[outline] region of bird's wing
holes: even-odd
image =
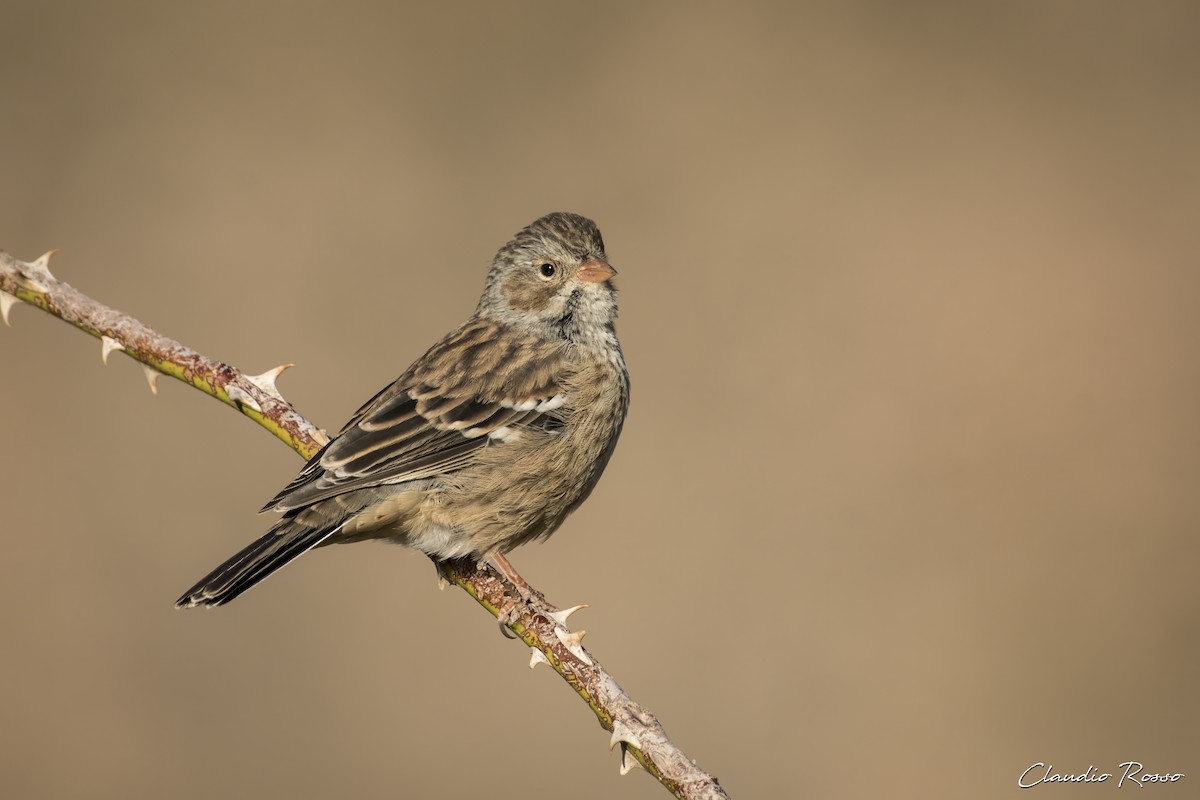
[[[564,402],[559,385],[562,361],[561,344],[500,334],[499,325],[477,321],[455,331],[418,360],[407,372],[365,404],[346,425],[263,510],[293,511],[334,496],[368,487],[409,482],[445,475],[471,464],[476,450],[489,446],[501,446],[532,426],[551,429],[563,424],[555,412]]]

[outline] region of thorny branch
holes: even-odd
[[[120,351],[142,364],[151,391],[156,392],[159,373],[174,377],[237,409],[274,434],[307,460],[327,441],[324,433],[298,414],[276,389],[275,380],[288,364],[252,377],[231,366],[208,358],[182,344],[161,335],[135,319],[103,305],[56,279],[47,269],[54,250],[31,262],[23,262],[0,250],[0,314],[7,325],[17,299],[37,307],[100,339],[105,363],[112,352]],[[625,775],[638,763],[675,795],[686,800],[729,798],[715,778],[700,769],[668,739],[659,721],[645,708],[631,699],[581,644],[585,631],[570,632],[565,621],[577,608],[559,611],[539,598],[531,601],[505,593],[506,583],[490,569],[466,560],[440,563],[441,574],[467,592],[532,649],[531,667],[546,662],[583,698],[606,730],[611,731],[610,748],[621,746],[620,772]]]

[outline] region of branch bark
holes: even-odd
[[[0,251],[0,311],[6,324],[17,299],[37,307],[100,339],[104,361],[118,350],[142,364],[152,392],[159,374],[167,374],[237,409],[276,436],[308,460],[328,439],[323,432],[295,411],[276,389],[275,378],[288,364],[257,376],[248,376],[233,366],[211,359],[157,332],[135,319],[87,297],[52,275],[48,267],[53,250],[33,262],[24,262]],[[660,723],[645,707],[632,700],[580,643],[585,631],[571,632],[565,622],[573,609],[559,611],[541,599],[528,600],[505,592],[506,582],[490,569],[465,560],[437,564],[445,579],[463,589],[533,651],[529,667],[546,662],[587,702],[603,728],[611,732],[610,749],[620,745],[622,775],[638,763],[677,797],[689,800],[728,798],[715,777],[703,771],[668,739]]]

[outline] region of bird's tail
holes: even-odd
[[[229,602],[299,556],[320,544],[340,526],[310,528],[290,519],[284,519],[269,532],[227,560],[199,581],[176,602],[176,607],[215,606]]]

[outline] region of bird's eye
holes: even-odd
[[[545,262],[538,265],[538,270],[541,276],[546,279],[552,278],[556,272],[556,264]]]

